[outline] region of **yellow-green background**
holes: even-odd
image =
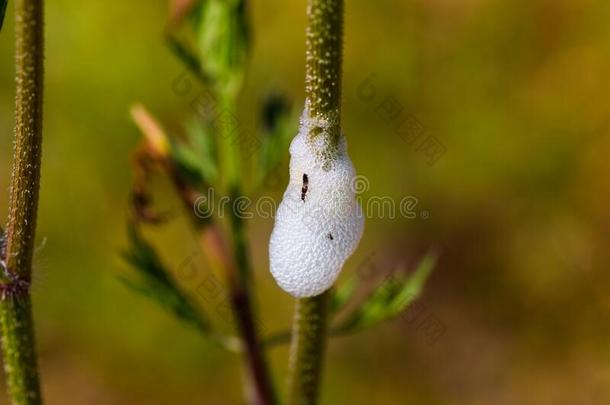
[[[330,344],[323,387],[323,404],[596,404],[610,403],[610,304],[608,264],[610,260],[610,3],[602,0],[439,0],[371,1],[346,1],[344,125],[353,162],[371,184],[364,196],[418,197],[418,209],[429,211],[429,219],[369,218],[361,246],[346,268],[347,274],[371,254],[379,271],[416,261],[430,245],[441,248],[442,257],[421,301],[428,312],[445,325],[446,333],[431,345],[423,332],[403,319]],[[118,258],[124,243],[130,181],[129,155],[139,137],[128,117],[130,103],[141,100],[171,128],[188,116],[189,98],[173,94],[170,83],[184,70],[161,41],[168,6],[163,0],[114,2],[59,0],[47,2],[44,151],[38,239],[47,243],[35,256],[34,308],[44,391],[48,404],[229,404],[241,401],[241,372],[239,360],[220,351],[146,301],[126,290],[116,278],[129,270]],[[305,1],[254,1],[249,2],[255,41],[240,114],[243,124],[256,129],[259,103],[272,89],[285,91],[298,109],[303,101]],[[0,39],[0,216],[6,217],[12,141],[13,75],[13,10],[11,4]],[[272,222],[258,219],[249,226],[264,327],[271,332],[289,325],[293,301],[276,287],[268,273],[266,245]],[[390,124],[379,117],[375,107],[386,97],[393,97],[448,149],[438,163],[429,167],[424,156],[399,138]],[[167,263],[175,268],[197,247],[166,184],[159,179],[160,201],[176,215],[167,227],[151,235]],[[374,73],[378,104],[358,99],[358,84]],[[287,354],[284,348],[272,351],[275,381],[283,388]],[[205,265],[197,261],[199,281],[206,273]],[[194,293],[197,281],[183,286]]]

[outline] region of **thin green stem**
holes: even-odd
[[[306,80],[305,87],[307,108],[310,118],[317,120],[323,120],[332,125],[326,134],[335,145],[340,135],[340,113],[342,78],[343,4],[343,0],[309,0],[307,8],[308,18],[308,23],[306,31]],[[314,128],[310,136],[317,136],[323,132]]]
[[[331,293],[328,291],[320,295],[297,300],[296,305],[293,325],[292,340],[290,352],[288,405],[313,405],[318,402],[319,390],[326,342],[327,338],[328,306],[329,298]]]
[[[7,228],[7,262],[9,271],[15,275],[29,278],[35,234],[39,188],[42,132],[43,46],[43,9],[42,0],[18,0],[15,2],[16,14],[15,32],[16,36],[16,93],[14,162],[10,194],[8,227]]]
[[[341,108],[342,62],[343,21],[343,0],[308,0],[307,12],[308,22],[306,33],[306,110],[310,119],[318,124],[311,127],[309,137],[324,136],[330,154],[341,136],[341,125],[340,120]],[[327,335],[329,290],[318,296],[298,299],[294,316],[289,371],[289,390],[288,405],[313,405],[317,402]]]
[[[256,321],[257,317],[252,295],[252,273],[248,254],[247,241],[243,219],[235,212],[234,203],[241,194],[241,183],[239,153],[240,132],[239,123],[234,112],[235,103],[231,96],[220,95],[222,110],[218,120],[218,127],[222,145],[222,151],[225,164],[226,181],[228,193],[232,204],[229,209],[229,223],[231,230],[233,254],[235,267],[235,274],[229,274],[229,287],[231,291],[231,300],[232,308],[239,332],[244,342],[245,353],[252,394],[251,402],[256,405],[273,405],[277,402],[268,366]]]
[[[201,239],[202,247],[214,266],[220,266],[226,273],[227,282],[230,292],[230,302],[240,335],[240,346],[245,356],[250,391],[252,395],[249,403],[256,405],[276,405],[276,399],[267,364],[264,354],[264,349],[259,336],[251,291],[251,271],[248,254],[247,243],[243,220],[232,210],[228,211],[230,222],[232,252],[232,257],[222,235],[214,222],[209,218],[202,218],[196,215],[193,208],[197,203],[197,198],[201,195],[188,182],[184,180],[172,161],[168,157],[163,156],[164,167],[173,183],[174,187],[191,219],[193,227]],[[159,125],[142,109],[136,109],[131,112],[143,133],[147,134],[149,140],[157,139],[152,134],[161,134],[162,138],[166,137]],[[229,193],[231,201],[235,201],[239,194],[239,189],[235,186]]]
[[[10,190],[9,213],[6,239],[5,266],[1,281],[0,314],[2,330],[2,346],[9,393],[13,404],[41,404],[41,398],[37,368],[29,288],[35,236],[40,176],[42,128],[43,72],[43,0],[16,0],[15,5],[16,65],[16,94],[14,163]]]
[[[273,386],[260,335],[252,295],[252,278],[243,219],[238,216],[231,210],[232,243],[237,270],[234,282],[231,286],[232,305],[238,328],[244,341],[246,359],[253,387],[253,394],[252,403],[259,405],[272,405],[278,403]],[[232,202],[239,195],[237,190],[233,190],[231,198]]]
[[[225,174],[225,183],[226,187],[229,192],[235,191],[240,189],[240,169],[239,150],[240,134],[239,121],[235,114],[235,103],[232,96],[219,95],[221,110],[215,122],[218,129],[220,139],[222,155],[224,163],[223,171]]]
[[[29,295],[18,297],[8,294],[0,303],[0,320],[2,328],[3,342],[3,354],[10,397],[13,404],[18,405],[28,405],[41,404],[41,396],[39,388],[39,382],[36,356],[34,348],[35,344],[31,314],[31,305]]]
[[[276,397],[270,376],[268,365],[257,329],[256,319],[252,305],[251,297],[247,290],[235,288],[231,291],[231,301],[238,328],[243,341],[244,350],[250,386],[248,391],[252,393],[249,402],[254,405],[273,405],[277,403]]]

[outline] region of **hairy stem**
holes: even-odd
[[[2,258],[5,263],[1,284],[2,295],[0,304],[2,329],[2,343],[9,393],[14,404],[40,404],[41,398],[37,370],[29,290],[36,224],[40,177],[42,131],[43,71],[43,0],[16,0],[15,5],[16,69],[16,94],[14,163],[11,182],[7,234],[6,257]]]
[[[19,0],[15,2],[16,12],[16,93],[14,163],[10,193],[9,216],[7,231],[7,262],[9,271],[17,276],[29,277],[31,266],[35,234],[40,173],[42,129],[43,49],[43,29],[42,0]]]
[[[306,106],[309,118],[316,122],[325,122],[324,127],[311,127],[309,137],[313,138],[319,135],[327,137],[326,144],[331,154],[341,135],[340,113],[341,107],[343,13],[343,0],[308,0],[307,10],[308,22],[306,33]],[[298,299],[294,316],[289,371],[289,405],[311,405],[317,402],[327,335],[328,301],[331,293],[328,291],[318,296]]]
[[[328,303],[331,292],[327,291],[321,295],[297,300],[294,317],[291,348],[290,353],[289,395],[288,400],[288,405],[312,405],[317,403],[326,342],[328,310]]]
[[[326,121],[333,124],[327,134],[332,142],[336,143],[340,135],[340,114],[342,73],[343,0],[309,0],[307,8],[308,18],[308,23],[306,31],[306,80],[305,87],[307,108],[310,118]],[[315,132],[310,135],[315,136],[321,132]]]
[[[12,403],[16,405],[33,404],[41,404],[36,356],[34,348],[35,344],[34,339],[30,299],[28,294],[20,297],[8,295],[0,301],[0,319],[3,337],[3,352],[7,382]]]

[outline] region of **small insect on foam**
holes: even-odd
[[[305,197],[308,190],[308,185],[309,183],[308,176],[307,174],[303,174],[303,183],[301,191],[301,200],[304,201],[305,201]]]

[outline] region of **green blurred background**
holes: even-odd
[[[361,246],[346,268],[346,275],[371,258],[376,270],[389,270],[402,263],[412,266],[431,245],[442,251],[440,263],[428,283],[419,307],[444,328],[444,334],[432,340],[418,322],[404,317],[367,332],[331,342],[325,371],[322,404],[610,404],[609,234],[610,168],[610,3],[602,0],[444,0],[372,1],[346,1],[344,127],[355,166],[371,183],[364,196],[417,197],[417,219],[369,217]],[[191,98],[173,93],[172,83],[184,70],[161,39],[168,9],[165,1],[114,2],[59,0],[47,2],[46,88],[44,150],[38,240],[47,242],[35,256],[34,305],[44,391],[48,404],[230,404],[242,401],[240,360],[219,350],[123,286],[116,277],[129,271],[118,256],[124,242],[131,178],[129,156],[140,136],[128,116],[129,105],[141,100],[171,128],[186,119]],[[252,128],[260,127],[259,111],[262,100],[273,90],[286,93],[297,110],[303,102],[305,2],[249,1],[254,39],[250,68],[239,112],[240,120]],[[14,86],[12,4],[0,39],[0,216],[6,217],[11,160]],[[278,289],[268,273],[266,245],[272,225],[271,219],[256,219],[249,225],[257,288],[266,331],[284,329],[290,322],[293,301]],[[166,183],[159,181],[163,204],[175,213],[173,221],[152,235],[166,262],[175,268],[198,247]],[[378,105],[393,99],[446,149],[433,166],[422,152],[396,134],[395,121],[380,116]],[[284,387],[287,349],[272,350],[275,382]],[[364,100],[359,91],[364,80],[373,77],[374,99]],[[202,280],[206,265],[197,263]],[[269,194],[279,200],[281,189]],[[194,291],[196,281],[183,287]]]

